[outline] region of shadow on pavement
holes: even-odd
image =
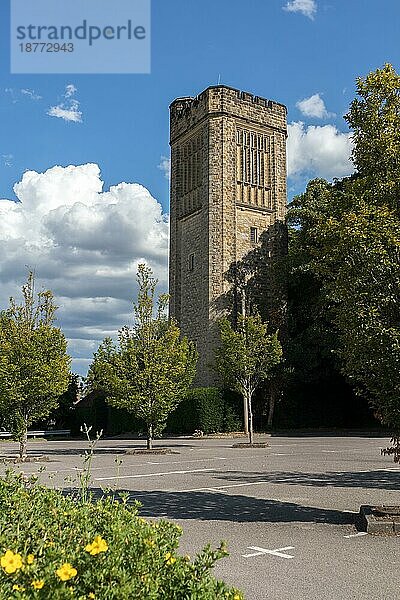
[[[400,473],[387,471],[375,470],[376,471],[356,472],[330,472],[320,473],[276,471],[272,472],[253,472],[227,471],[224,473],[217,473],[218,480],[225,482],[223,483],[234,482],[248,483],[259,482],[263,482],[277,484],[282,483],[288,485],[296,485],[318,487],[357,487],[366,489],[373,488],[389,490],[400,490]]]
[[[94,456],[99,455],[110,455],[125,454],[126,450],[146,450],[146,444],[136,444],[128,443],[125,445],[120,447],[116,446],[112,447],[104,448],[97,446],[94,452]],[[50,448],[46,446],[41,446],[41,454],[52,456],[63,456],[82,455],[89,450],[87,444],[86,446],[71,448]],[[154,450],[161,448],[166,448],[170,449],[181,448],[182,444],[162,444],[164,445],[154,446]],[[31,446],[27,454],[38,454],[34,452]],[[148,456],[150,461],[153,455],[151,453],[145,454],[142,456]],[[187,447],[191,448],[191,445],[184,445]]]
[[[137,498],[142,505],[139,512],[141,516],[148,517],[176,519],[188,519],[214,521],[251,522],[267,522],[271,523],[290,522],[310,522],[337,525],[354,524],[356,515],[352,513],[329,509],[304,506],[294,503],[265,499],[258,499],[253,497],[238,495],[229,495],[212,492],[190,492],[170,493],[162,491],[141,491],[119,490],[114,494],[118,499],[118,493],[127,494],[129,503],[133,503]],[[94,500],[104,495],[103,491],[97,488],[92,490]],[[72,493],[68,490],[64,490],[65,494]]]

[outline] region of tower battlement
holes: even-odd
[[[209,87],[195,97],[186,97],[178,98],[172,102],[170,106],[171,138],[181,135],[189,128],[206,116],[226,114],[239,118],[246,118],[250,121],[259,122],[263,114],[262,120],[266,126],[276,127],[278,126],[286,130],[286,120],[287,110],[285,105],[259,96],[224,85],[218,85]]]

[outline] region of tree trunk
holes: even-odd
[[[22,434],[19,440],[19,456],[22,461],[26,460],[27,454],[27,427],[25,426]]]
[[[147,445],[147,449],[150,450],[153,448],[153,426],[151,423],[148,427]]]
[[[244,394],[243,398],[244,402],[244,432],[247,436],[249,433],[249,418],[248,403],[248,399],[247,394]],[[244,287],[242,287],[241,292],[241,311],[243,319],[245,319],[246,315],[246,295]]]
[[[250,391],[248,394],[248,409],[249,425],[248,430],[249,428],[249,440],[250,444],[253,444],[253,423],[252,402],[252,394]]]
[[[244,432],[247,436],[249,433],[249,420],[248,403],[248,399],[246,394],[244,395],[243,396],[244,418]]]
[[[272,428],[273,419],[275,406],[276,402],[276,392],[274,386],[271,387],[270,396],[269,407],[268,412],[268,416],[267,425],[268,429]]]

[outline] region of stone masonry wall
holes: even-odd
[[[209,385],[214,384],[215,376],[210,366],[218,339],[216,319],[226,311],[221,299],[231,286],[224,276],[231,265],[253,250],[255,245],[250,238],[250,227],[257,228],[259,238],[275,221],[284,219],[286,208],[286,108],[282,105],[224,86],[209,87],[195,98],[179,98],[171,104],[171,208],[170,276],[171,314],[177,319],[183,334],[194,340],[200,355],[196,384]],[[237,200],[237,128],[268,137],[268,188],[262,193],[272,201],[269,207],[251,206]],[[182,179],[186,172],[182,165],[182,147],[198,135],[203,132],[204,145],[201,156],[202,184],[196,191],[196,197],[201,198],[200,206],[192,214],[182,217]],[[246,188],[245,198],[257,198],[261,195]],[[188,268],[191,253],[194,257],[193,270]]]

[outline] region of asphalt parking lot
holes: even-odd
[[[400,468],[388,457],[380,457],[380,448],[388,445],[388,439],[379,437],[294,437],[271,436],[268,448],[233,449],[231,439],[195,439],[181,438],[158,441],[156,445],[172,448],[173,455],[125,455],[126,450],[143,446],[144,442],[133,440],[100,440],[93,460],[92,485],[94,489],[111,488],[127,491],[142,503],[141,515],[151,518],[170,518],[184,528],[181,546],[182,553],[192,555],[208,542],[216,544],[222,539],[227,540],[230,556],[217,564],[215,575],[244,590],[247,600],[351,600],[382,600],[400,598],[400,537],[376,537],[357,531],[354,522],[361,504],[400,504]],[[82,464],[81,455],[87,446],[83,441],[37,441],[30,442],[30,452],[50,456],[47,463],[29,463],[15,467],[25,473],[38,473],[44,465],[46,470],[39,475],[41,480],[49,485],[65,488],[76,486],[76,475]],[[0,443],[0,455],[10,455],[17,450],[15,443]]]

